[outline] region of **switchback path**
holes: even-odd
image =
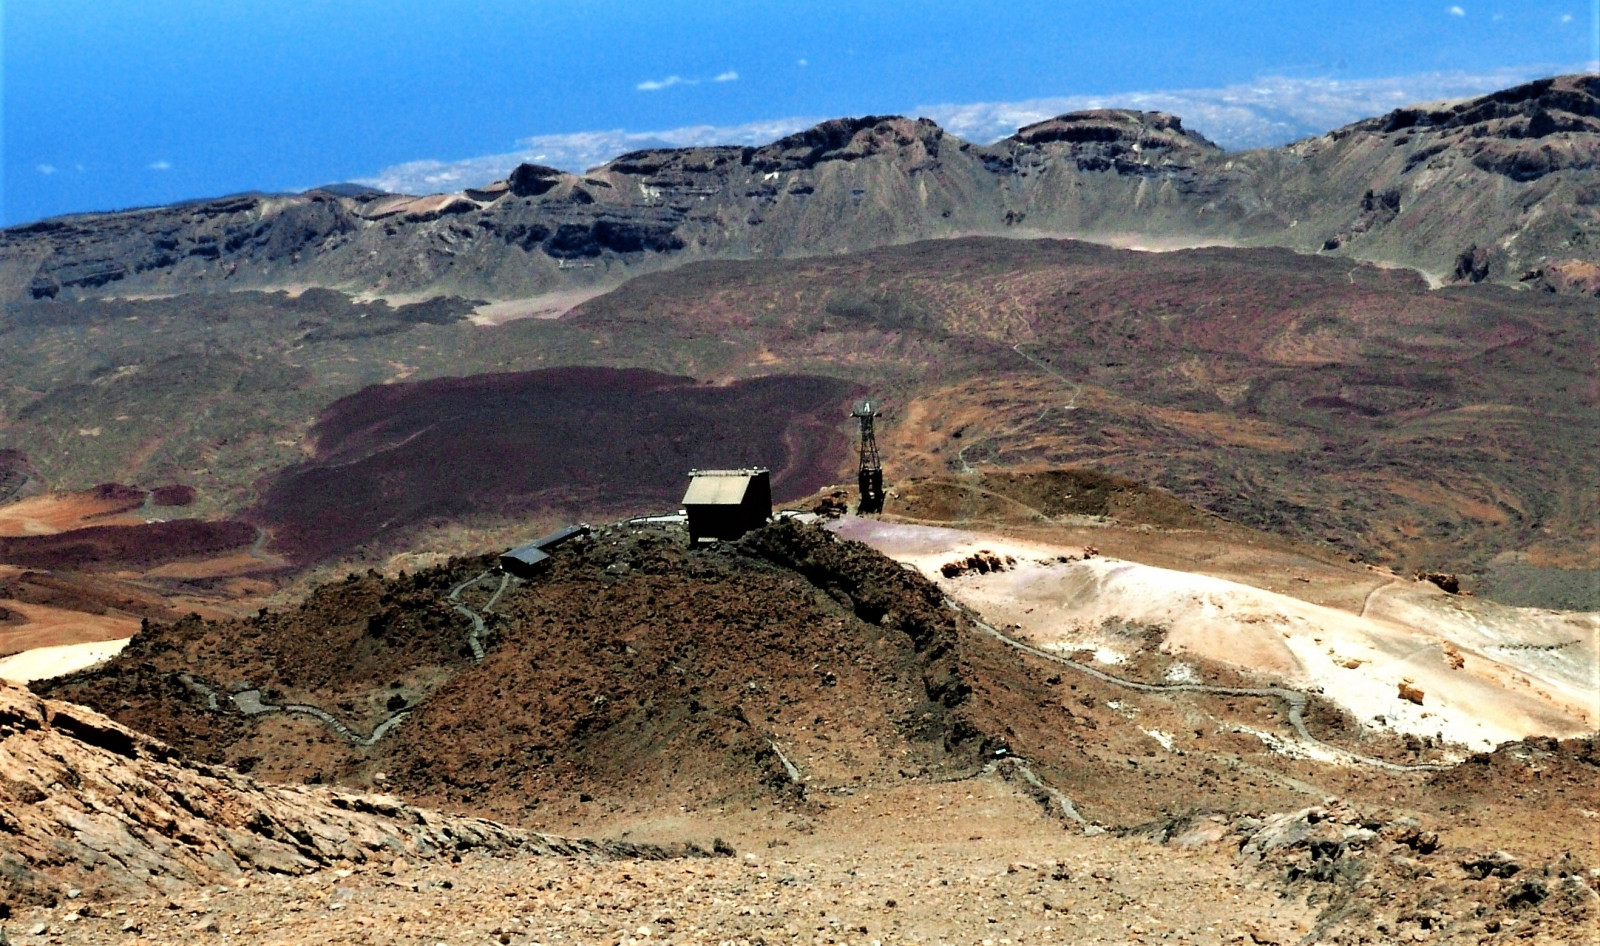
[[[474,663],[480,663],[487,654],[483,642],[487,632],[483,615],[460,603],[460,595],[467,588],[477,584],[494,573],[495,569],[486,569],[484,572],[455,586],[448,594],[448,599],[454,610],[466,617],[472,622],[472,631],[468,634],[467,642],[472,653]],[[483,610],[484,614],[490,613],[502,594],[507,589],[511,577],[509,573],[501,572],[501,579],[497,589]]]
[[[413,713],[415,706],[398,711],[378,723],[371,733],[364,735],[325,710],[310,704],[294,703],[272,704],[264,701],[262,691],[258,689],[248,689],[229,695],[227,705],[247,718],[275,714],[301,715],[318,720],[334,732],[354,745],[368,747],[374,745]],[[499,584],[481,613],[459,602],[462,591],[493,575],[496,569],[487,570],[451,589],[447,598],[454,610],[468,618],[473,623],[467,639],[474,663],[482,662],[486,653],[483,642],[487,632],[484,614],[490,613],[510,584],[512,576],[501,571]],[[187,688],[206,699],[208,709],[220,712],[227,711],[216,689],[188,674],[179,674],[178,679]],[[257,544],[266,537],[262,532]]]
[[[370,735],[363,736],[326,711],[308,704],[288,703],[280,705],[268,704],[261,700],[261,690],[251,689],[231,695],[230,700],[238,711],[247,716],[255,716],[277,713],[304,715],[319,720],[336,733],[353,744],[364,747],[373,745],[414,711],[412,707],[395,713],[378,724]]]
[[[1058,664],[1107,683],[1139,692],[1162,693],[1183,692],[1245,697],[1262,697],[1282,700],[1288,707],[1288,721],[1302,741],[1350,762],[1398,772],[1438,771],[1454,767],[1448,763],[1426,763],[1408,764],[1396,763],[1368,756],[1327,743],[1312,735],[1306,725],[1304,716],[1309,700],[1304,692],[1284,687],[1232,687],[1194,683],[1153,684],[1125,679],[1035,647],[1010,637],[983,621],[970,609],[946,596],[946,605],[969,619],[975,626],[1007,646],[1026,654]]]

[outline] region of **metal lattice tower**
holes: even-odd
[[[859,500],[858,512],[864,514],[878,513],[882,511],[884,500],[883,477],[881,462],[876,442],[874,420],[881,414],[870,400],[857,405],[851,415],[859,420],[861,437],[858,477]]]

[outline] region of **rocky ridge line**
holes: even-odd
[[[1031,125],[990,146],[961,141],[928,120],[876,115],[830,121],[762,147],[705,147],[637,151],[580,174],[523,164],[501,182],[459,193],[418,197],[333,188],[292,195],[245,195],[121,213],[74,215],[0,231],[0,301],[27,301],[115,294],[315,285],[354,291],[488,294],[507,299],[574,286],[602,285],[687,260],[808,256],[967,234],[1016,233],[1271,245],[1414,266],[1446,279],[1528,284],[1552,291],[1587,292],[1588,281],[1564,277],[1576,265],[1600,262],[1600,76],[1547,78],[1453,106],[1405,108],[1281,148],[1228,154],[1165,113],[1107,109],[1073,113]]]

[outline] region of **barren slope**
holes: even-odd
[[[359,934],[419,943],[445,925],[512,941],[717,937],[946,938],[1071,936],[1115,943],[1166,933],[1205,943],[1258,939],[1348,943],[1423,933],[1438,942],[1564,942],[1592,924],[1596,903],[1590,866],[1600,862],[1588,816],[1597,806],[1593,740],[1530,740],[1474,757],[1457,769],[1411,771],[1294,757],[1271,744],[1294,739],[1277,698],[1131,688],[1008,648],[944,603],[936,587],[864,547],[788,522],[716,550],[688,551],[663,530],[602,529],[588,544],[560,548],[551,573],[505,592],[469,583],[477,562],[395,581],[372,576],[325,588],[303,608],[230,625],[152,627],[108,670],[54,687],[171,731],[194,751],[249,756],[259,771],[391,785],[462,808],[616,835],[727,837],[748,858],[666,871],[465,860],[446,897],[437,870],[399,865],[326,881],[343,908],[328,911],[299,883],[268,884],[209,904],[184,900],[182,911],[242,929],[291,903],[280,937],[294,943]],[[417,667],[454,668],[453,675],[369,750],[348,745],[315,719],[243,716],[230,705],[311,697],[355,722],[377,718],[381,694],[416,697]],[[1323,740],[1399,760],[1439,756],[1365,731],[1315,699],[1305,720]],[[485,661],[447,657],[450,587],[496,628]],[[158,936],[178,934],[171,914],[130,908],[131,922]],[[1197,659],[1202,678],[1241,686],[1264,681]],[[1152,650],[1114,670],[1161,680],[1161,656]],[[216,709],[178,674],[219,685]],[[85,943],[113,935],[102,919],[78,927]],[[62,919],[34,912],[47,938]]]

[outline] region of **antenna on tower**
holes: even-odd
[[[861,436],[858,482],[859,495],[858,514],[870,514],[882,512],[884,502],[883,475],[875,434],[874,420],[881,415],[871,400],[857,404],[851,415],[859,420]]]

